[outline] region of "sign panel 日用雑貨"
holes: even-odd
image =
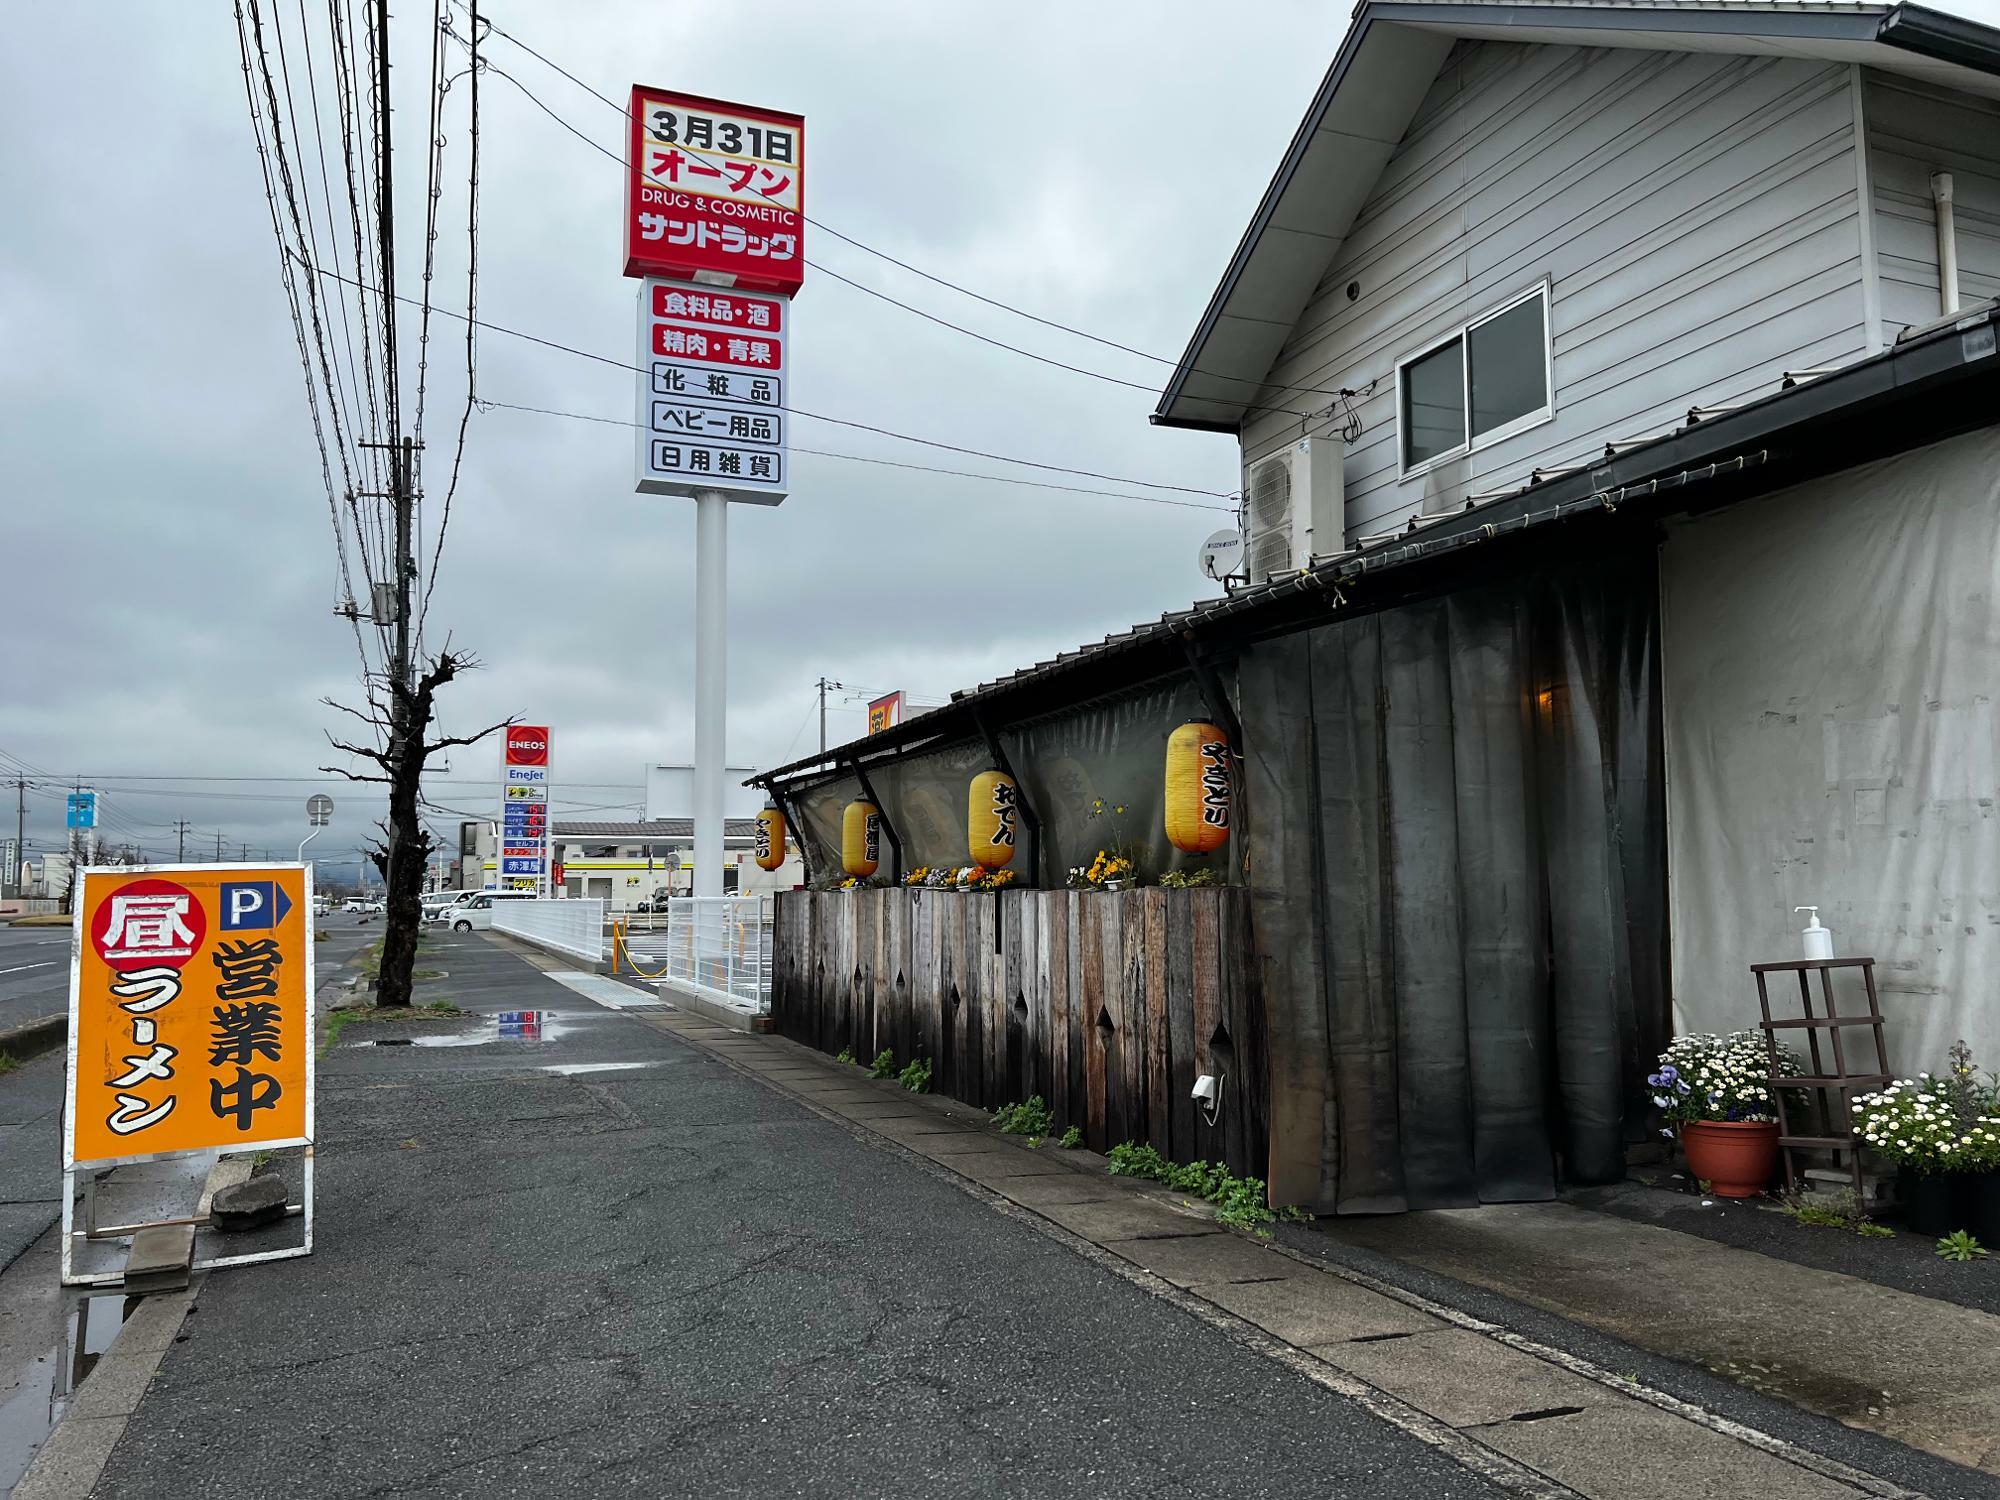
[[[637,492],[688,496],[712,489],[737,500],[776,504],[786,495],[785,356],[792,308],[785,299],[649,278],[641,286],[639,299]]]
[[[795,115],[637,85],[630,96],[624,274],[634,277],[665,276],[714,286],[790,294],[800,286],[804,267],[803,118]]]
[[[312,951],[305,924],[312,910],[310,878],[304,865],[167,867],[138,870],[88,869],[81,874],[70,1008],[71,1045],[64,1147],[65,1170],[218,1148],[308,1146],[312,1138]]]

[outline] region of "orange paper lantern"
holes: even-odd
[[[1192,721],[1177,728],[1169,738],[1165,767],[1165,830],[1175,848],[1192,853],[1205,853],[1220,847],[1228,838],[1233,808],[1234,770],[1232,750],[1223,731],[1211,723]]]

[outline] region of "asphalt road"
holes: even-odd
[[[64,1013],[67,1009],[70,931],[56,927],[17,928],[0,924],[0,1030],[46,1016]]]
[[[892,1150],[869,1144],[637,1020],[598,1008],[480,936],[439,939],[423,959],[448,977],[427,989],[487,1013],[547,1009],[546,1023],[466,1026],[451,1044],[380,1046],[382,1023],[352,1025],[322,1065],[316,1251],[309,1259],[216,1273],[117,1446],[95,1492],[101,1496],[538,1495],[1213,1495],[1455,1497],[1498,1493],[1416,1440],[990,1208]]]

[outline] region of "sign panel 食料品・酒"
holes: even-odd
[[[553,749],[550,726],[514,724],[505,729],[501,781],[501,825],[497,872],[502,888],[544,890],[550,868],[550,826],[548,820],[548,788]]]
[[[665,276],[722,287],[790,294],[800,286],[804,267],[803,117],[638,85],[633,88],[629,106],[629,167],[625,225],[625,275],[634,277]]]
[[[312,950],[306,926],[313,905],[307,870],[297,864],[255,868],[174,866],[132,872],[100,868],[82,872],[76,906],[78,927],[70,1001],[71,1046],[64,1151],[65,1170],[209,1149],[309,1145],[312,1138]]]
[[[785,359],[792,308],[789,300],[650,278],[641,284],[638,321],[637,492],[689,496],[713,490],[740,501],[776,504],[787,494]]]

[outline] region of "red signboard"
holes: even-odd
[[[778,300],[664,285],[650,287],[653,318],[775,334],[781,331],[785,303]]]
[[[504,763],[508,765],[535,766],[546,766],[549,761],[550,732],[548,726],[512,725],[506,731]]]
[[[803,117],[636,85],[629,106],[629,158],[624,275],[663,276],[710,285],[792,294],[803,277]]]
[[[684,328],[659,322],[653,326],[651,353],[659,356],[774,370],[780,369],[780,346],[770,339],[744,335],[726,334],[716,330]]]

